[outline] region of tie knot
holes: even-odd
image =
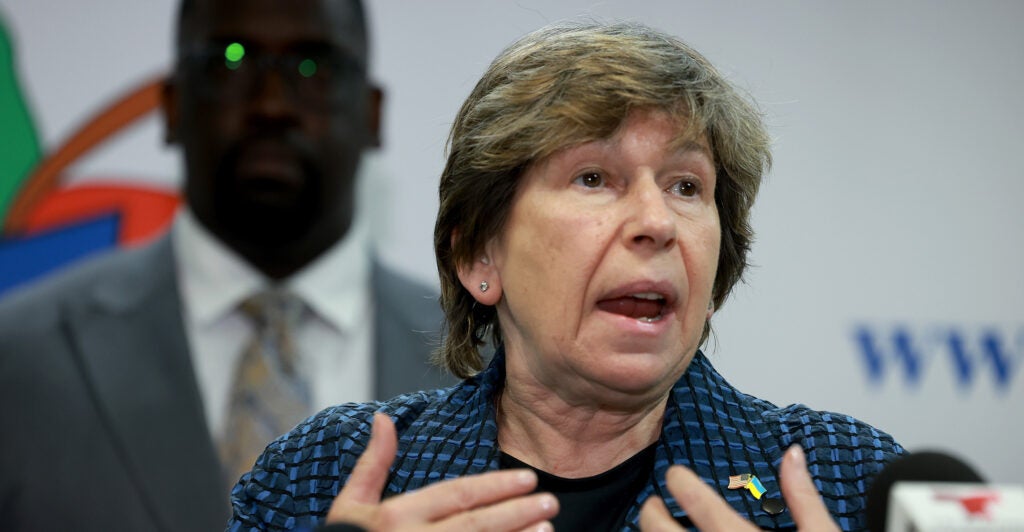
[[[279,290],[268,290],[260,292],[249,297],[241,304],[240,309],[260,327],[275,325],[288,327],[298,324],[303,308],[303,303],[299,297],[292,293]]]

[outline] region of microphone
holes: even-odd
[[[905,456],[886,466],[877,476],[867,493],[866,514],[868,529],[874,532],[985,530],[1024,530],[1024,486],[986,485],[981,475],[959,458],[937,451],[919,451]]]

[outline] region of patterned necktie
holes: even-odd
[[[272,291],[258,294],[244,301],[239,308],[253,320],[254,333],[237,366],[230,400],[226,431],[220,445],[220,455],[229,486],[233,486],[240,476],[251,469],[256,459],[270,441],[288,431],[312,413],[309,384],[301,373],[293,336],[304,306],[295,296],[281,292]]]

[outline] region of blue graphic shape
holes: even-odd
[[[975,371],[978,365],[987,363],[990,367],[996,387],[1003,390],[1008,389],[1020,355],[1014,356],[1010,350],[1006,347],[1000,335],[995,330],[985,330],[980,333],[978,350],[971,350],[965,339],[965,335],[958,331],[953,330],[948,333],[947,339],[954,367],[960,387],[968,388],[975,379]]]
[[[1005,389],[1010,387],[1011,380],[1019,367],[1019,363],[1022,357],[1022,353],[1019,349],[1014,357],[1012,352],[1005,346],[1001,336],[995,331],[988,330],[982,334],[981,344],[986,357],[992,365],[996,382],[999,387]]]
[[[879,340],[870,328],[863,326],[855,328],[854,337],[867,368],[868,377],[871,382],[877,384],[881,383],[886,371],[886,359],[892,359],[902,366],[905,382],[911,386],[915,385],[920,381],[924,359],[923,352],[914,345],[913,337],[907,328],[898,326],[893,329],[890,348],[888,352],[883,346],[884,342]]]
[[[0,298],[6,292],[15,287],[31,281],[69,265],[97,252],[116,247],[121,215],[113,213],[37,234],[28,237],[0,240]]]
[[[853,329],[853,338],[865,367],[868,380],[872,385],[880,385],[889,373],[901,373],[907,388],[918,385],[923,378],[925,363],[947,364],[959,388],[966,391],[984,381],[984,374],[990,371],[994,390],[1004,393],[1012,388],[1015,375],[1024,361],[1024,329],[1019,333],[1016,348],[1010,338],[993,327],[967,327],[948,325],[928,328],[929,334],[922,333],[922,328],[913,329],[902,325],[874,328],[860,324]]]

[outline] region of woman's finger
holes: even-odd
[[[730,507],[720,495],[689,469],[676,465],[670,467],[666,475],[666,482],[669,489],[694,524],[703,531],[728,531],[757,530],[753,525],[745,520]]]
[[[821,531],[839,530],[837,526],[833,520],[819,494],[807,469],[805,455],[799,445],[792,445],[785,453],[780,469],[780,478],[781,490],[795,522],[799,529]]]
[[[469,511],[461,512],[436,523],[436,530],[487,531],[506,531],[511,532],[526,528],[535,529],[555,516],[559,509],[557,499],[549,493],[541,493],[527,496],[517,497]]]
[[[518,532],[554,532],[554,528],[552,523],[548,521],[543,522],[520,529]]]
[[[495,471],[440,482],[404,495],[400,502],[396,499],[389,501],[400,505],[402,514],[426,521],[438,521],[462,512],[466,512],[528,494],[533,491],[537,484],[537,478],[534,472],[524,469]]]
[[[434,523],[476,509],[493,505],[484,512],[471,513],[467,525],[457,528],[470,530],[474,518],[486,525],[480,528],[490,529],[515,530],[529,526],[537,526],[557,513],[557,501],[549,494],[521,497],[533,491],[537,483],[536,474],[528,470],[498,471],[441,482],[391,499],[381,505],[381,495],[385,486],[391,465],[397,453],[397,438],[394,424],[387,415],[375,414],[371,437],[364,452],[358,459],[346,484],[335,499],[328,513],[328,522],[348,522],[371,528],[400,528],[407,525]],[[503,501],[511,505],[494,505]]]
[[[645,532],[668,532],[683,531],[682,527],[676,522],[660,497],[652,496],[645,501],[640,513],[639,525],[641,530]]]

